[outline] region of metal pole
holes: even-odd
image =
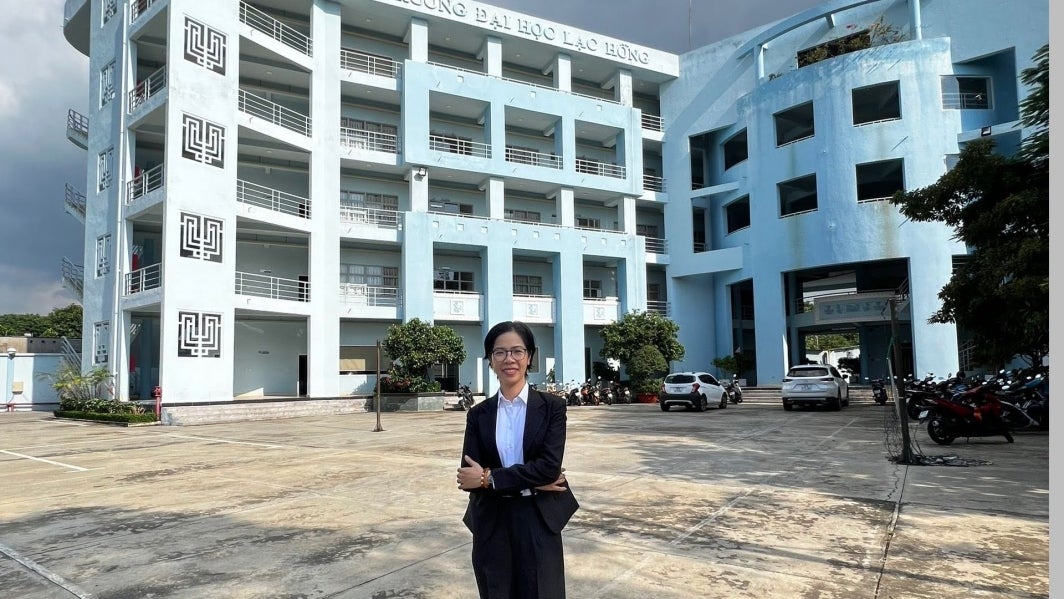
[[[890,309],[892,359],[888,373],[891,377],[892,391],[895,398],[895,407],[898,412],[902,438],[902,452],[901,459],[902,463],[909,464],[913,463],[907,408],[904,399],[898,391],[897,378],[895,370],[900,365],[897,326],[897,317],[896,312],[898,297],[894,296],[887,301]]]
[[[376,372],[375,397],[376,427],[373,432],[383,432],[384,430],[381,424],[381,372],[380,368],[381,360],[381,341],[377,338],[376,345],[376,355],[377,361]]]

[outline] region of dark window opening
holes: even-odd
[[[747,160],[748,154],[747,129],[743,130],[725,141],[723,145],[724,165],[725,170],[729,169],[733,166]]]
[[[782,146],[796,141],[814,136],[815,130],[813,103],[809,102],[780,112],[774,115],[776,134],[777,146]]]
[[[728,234],[750,226],[750,216],[749,195],[725,205],[725,209]]]
[[[897,192],[904,190],[904,159],[895,159],[856,165],[857,197],[857,202],[867,202],[887,200]]]
[[[898,81],[852,89],[853,124],[858,125],[901,118],[899,90],[899,83]]]
[[[818,206],[817,199],[816,174],[814,174],[778,184],[778,188],[780,208],[780,217],[816,210]]]
[[[942,100],[944,109],[991,109],[991,81],[989,77],[976,77],[951,76],[942,78]]]

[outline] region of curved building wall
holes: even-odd
[[[731,354],[735,345],[730,285],[752,280],[758,385],[779,383],[788,365],[803,354],[796,345],[795,316],[788,317],[786,275],[808,269],[854,268],[891,259],[907,263],[908,304],[902,306],[903,319],[910,324],[914,371],[943,373],[957,370],[958,346],[955,326],[926,324],[941,304],[936,294],[951,276],[953,256],[967,253],[943,224],[909,222],[887,201],[858,202],[856,165],[901,159],[905,190],[932,185],[944,172],[971,130],[987,126],[1014,128],[1022,93],[1015,78],[1048,35],[1041,33],[1019,43],[1017,32],[1035,29],[1031,14],[1012,15],[1002,2],[979,2],[985,13],[966,9],[964,26],[957,26],[951,12],[958,2],[926,3],[916,19],[906,2],[870,2],[835,16],[837,29],[859,30],[882,17],[907,39],[842,55],[800,68],[794,67],[796,52],[849,32],[828,29],[822,17],[845,3],[835,2],[681,57],[681,76],[662,90],[663,116],[670,125],[665,135],[665,179],[679,183],[692,181],[692,146],[706,147],[705,180],[691,186],[700,189],[671,192],[664,216],[671,247],[693,247],[692,215],[705,214],[705,251],[671,254],[669,293],[687,352],[682,367],[706,369],[714,357]],[[900,117],[855,126],[852,90],[897,81]],[[955,74],[991,77],[995,103],[986,109],[955,109],[944,106],[944,78]],[[774,114],[812,102],[813,134],[778,146]],[[816,207],[783,216],[778,184],[815,174]],[[748,158],[724,170],[721,143],[746,130]],[[750,225],[728,233],[725,205],[748,195]],[[963,41],[949,36],[950,32],[962,33]],[[997,140],[1003,149],[1011,138]]]

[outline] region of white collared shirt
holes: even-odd
[[[527,409],[527,400],[529,388],[527,382],[513,401],[505,399],[500,388],[498,395],[498,410],[496,424],[496,442],[498,451],[504,467],[524,463],[523,446],[523,438]]]

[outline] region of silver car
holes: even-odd
[[[843,405],[849,405],[849,394],[848,383],[835,366],[825,364],[792,366],[783,379],[781,394],[784,409],[789,411],[796,405],[825,405],[840,411]]]
[[[659,396],[660,409],[667,412],[674,405],[701,411],[712,405],[722,409],[727,407],[727,397],[722,386],[713,375],[703,372],[681,372],[668,374],[665,378]]]

